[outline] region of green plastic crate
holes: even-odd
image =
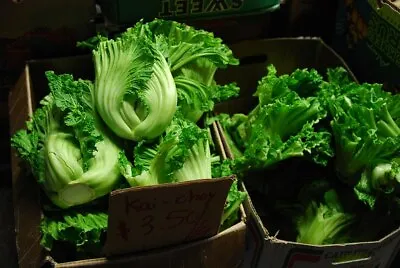
[[[120,25],[125,25],[134,23],[143,18],[145,20],[151,20],[156,17],[160,18],[169,19],[191,20],[196,19],[209,19],[220,18],[263,13],[270,12],[280,7],[280,0],[143,0],[99,0],[103,14],[113,23]]]

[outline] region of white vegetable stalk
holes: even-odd
[[[161,134],[171,122],[177,107],[177,96],[176,87],[166,59],[145,37],[131,37],[126,39],[112,40],[100,43],[98,50],[93,52],[96,69],[95,94],[96,107],[99,114],[112,131],[120,137],[131,140],[138,141],[155,138]]]

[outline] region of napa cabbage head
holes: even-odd
[[[167,60],[176,85],[178,97],[178,109],[186,118],[196,123],[206,111],[212,111],[215,104],[229,99],[239,95],[239,87],[234,83],[223,85],[216,84],[215,75],[219,69],[224,69],[230,66],[238,65],[239,61],[233,54],[232,50],[225,44],[221,38],[216,37],[213,33],[195,28],[179,22],[159,19],[156,19],[148,23],[139,23],[135,25],[134,30],[138,35],[147,36],[162,50]]]
[[[27,129],[18,131],[11,139],[12,146],[17,150],[19,156],[29,164],[33,174],[51,201],[61,209],[84,204],[92,201],[111,192],[119,180],[118,157],[120,150],[117,139],[106,129],[94,109],[93,102],[93,83],[85,80],[75,80],[71,74],[57,75],[50,70],[46,74],[51,92],[40,102],[41,106],[37,109],[27,123]]]
[[[327,102],[332,118],[331,125],[334,136],[337,156],[335,163],[337,172],[342,180],[353,187],[358,199],[373,209],[378,199],[382,198],[386,199],[397,198],[399,193],[400,171],[399,167],[400,149],[400,115],[398,105],[400,95],[392,94],[383,90],[380,84],[359,84],[352,82],[345,85],[348,91],[334,98],[330,97]]]
[[[122,138],[135,141],[153,139],[162,134],[171,122],[177,108],[177,96],[176,87],[168,64],[162,50],[162,44],[158,44],[149,39],[146,35],[140,34],[134,29],[128,29],[122,36],[114,40],[106,40],[101,42],[93,52],[95,67],[95,78],[94,97],[97,110],[103,120],[114,133]]]
[[[121,172],[127,180],[131,186],[144,186],[175,182],[181,182],[199,179],[208,179],[212,178],[212,157],[210,151],[210,145],[208,131],[199,127],[194,123],[180,116],[176,116],[164,134],[155,143],[142,142],[135,146],[133,164],[130,163],[125,155],[121,153],[120,162]]]
[[[305,207],[304,211],[301,216],[297,217],[295,220],[298,234],[296,240],[297,242],[306,244],[317,245],[332,244],[347,243],[351,241],[351,237],[349,231],[353,225],[356,217],[353,214],[349,213],[344,210],[339,197],[335,189],[330,189],[323,193],[323,198],[321,202],[317,202],[316,200],[311,200]]]
[[[270,64],[267,68],[267,75],[260,79],[255,95],[258,99],[258,104],[247,114],[234,114],[230,115],[222,114],[218,116],[222,126],[227,134],[227,142],[231,145],[235,159],[235,168],[239,173],[253,169],[265,169],[291,158],[307,158],[320,165],[325,166],[333,155],[333,151],[330,145],[331,141],[331,134],[326,130],[317,128],[318,124],[327,117],[327,112],[317,97],[312,96],[317,91],[322,79],[315,70],[299,69],[290,74],[278,76],[274,66]]]

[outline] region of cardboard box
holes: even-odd
[[[341,0],[337,15],[337,17],[334,47],[343,56],[359,79],[362,81],[383,83],[388,90],[400,92],[400,76],[398,75],[400,71],[400,0]]]
[[[50,263],[56,267],[131,267],[137,265],[141,267],[163,267],[168,263],[169,267],[222,267],[236,267],[242,262],[246,227],[243,221],[222,232],[217,234],[224,204],[231,182],[231,178],[223,178],[208,180],[200,180],[184,183],[169,184],[147,187],[135,187],[112,192],[109,199],[109,219],[106,243],[103,250],[109,259],[104,258],[64,263],[59,263],[46,254],[39,243],[41,237],[39,227],[41,216],[40,196],[39,187],[34,178],[26,175],[19,159],[13,150],[12,157],[13,197],[17,247],[20,267],[39,267],[44,263]],[[53,70],[57,73],[72,73],[75,77],[92,78],[94,70],[90,56],[71,57],[28,62],[15,87],[11,92],[9,100],[10,130],[12,134],[24,127],[25,122],[34,110],[39,100],[44,96],[47,83],[44,73],[47,70]],[[182,225],[172,224],[169,220],[189,216],[177,213],[176,209],[192,212],[197,221],[189,220],[193,224]],[[141,212],[121,213],[121,210],[135,211],[135,204],[125,200],[139,200],[152,208],[146,215]],[[144,217],[154,219],[150,234],[139,221]],[[131,230],[125,237],[119,230],[119,226],[122,221]],[[167,231],[161,229],[167,225],[174,225]],[[223,152],[223,146],[216,141],[219,150]],[[214,137],[219,140],[218,132],[214,131]],[[212,207],[208,205],[212,198]]]
[[[281,240],[275,234],[269,232],[268,227],[264,225],[252,202],[250,192],[250,197],[244,204],[247,217],[247,231],[248,249],[245,256],[245,263],[250,267],[274,268],[281,267],[389,267],[400,245],[400,228],[380,240],[366,243],[356,243],[340,245],[314,246]],[[242,90],[242,95],[239,99],[216,106],[216,113],[235,113],[239,112],[246,113],[257,103],[257,99],[251,97],[256,89],[257,83],[266,73],[266,64],[274,64],[280,74],[289,73],[298,68],[314,68],[323,73],[330,67],[344,66],[352,76],[357,81],[344,61],[329,47],[321,39],[311,38],[301,38],[297,39],[279,39],[263,40],[255,42],[245,42],[232,46],[232,50],[242,61],[242,66],[235,67],[231,70],[226,70],[232,75],[228,77],[223,73],[219,73],[222,77],[230,78],[223,82],[237,81]],[[354,254],[361,252],[367,254],[366,259],[346,263],[334,264],[335,260],[341,256]],[[223,141],[228,157],[233,157],[227,143]],[[222,138],[224,137],[222,130],[219,126]]]

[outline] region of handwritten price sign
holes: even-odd
[[[175,184],[168,184],[146,187],[138,187],[115,191],[111,195],[109,203],[109,215],[107,239],[104,251],[107,256],[118,254],[147,250],[159,247],[187,242],[215,235],[218,231],[225,201],[232,181],[231,176],[226,178],[201,180]]]

